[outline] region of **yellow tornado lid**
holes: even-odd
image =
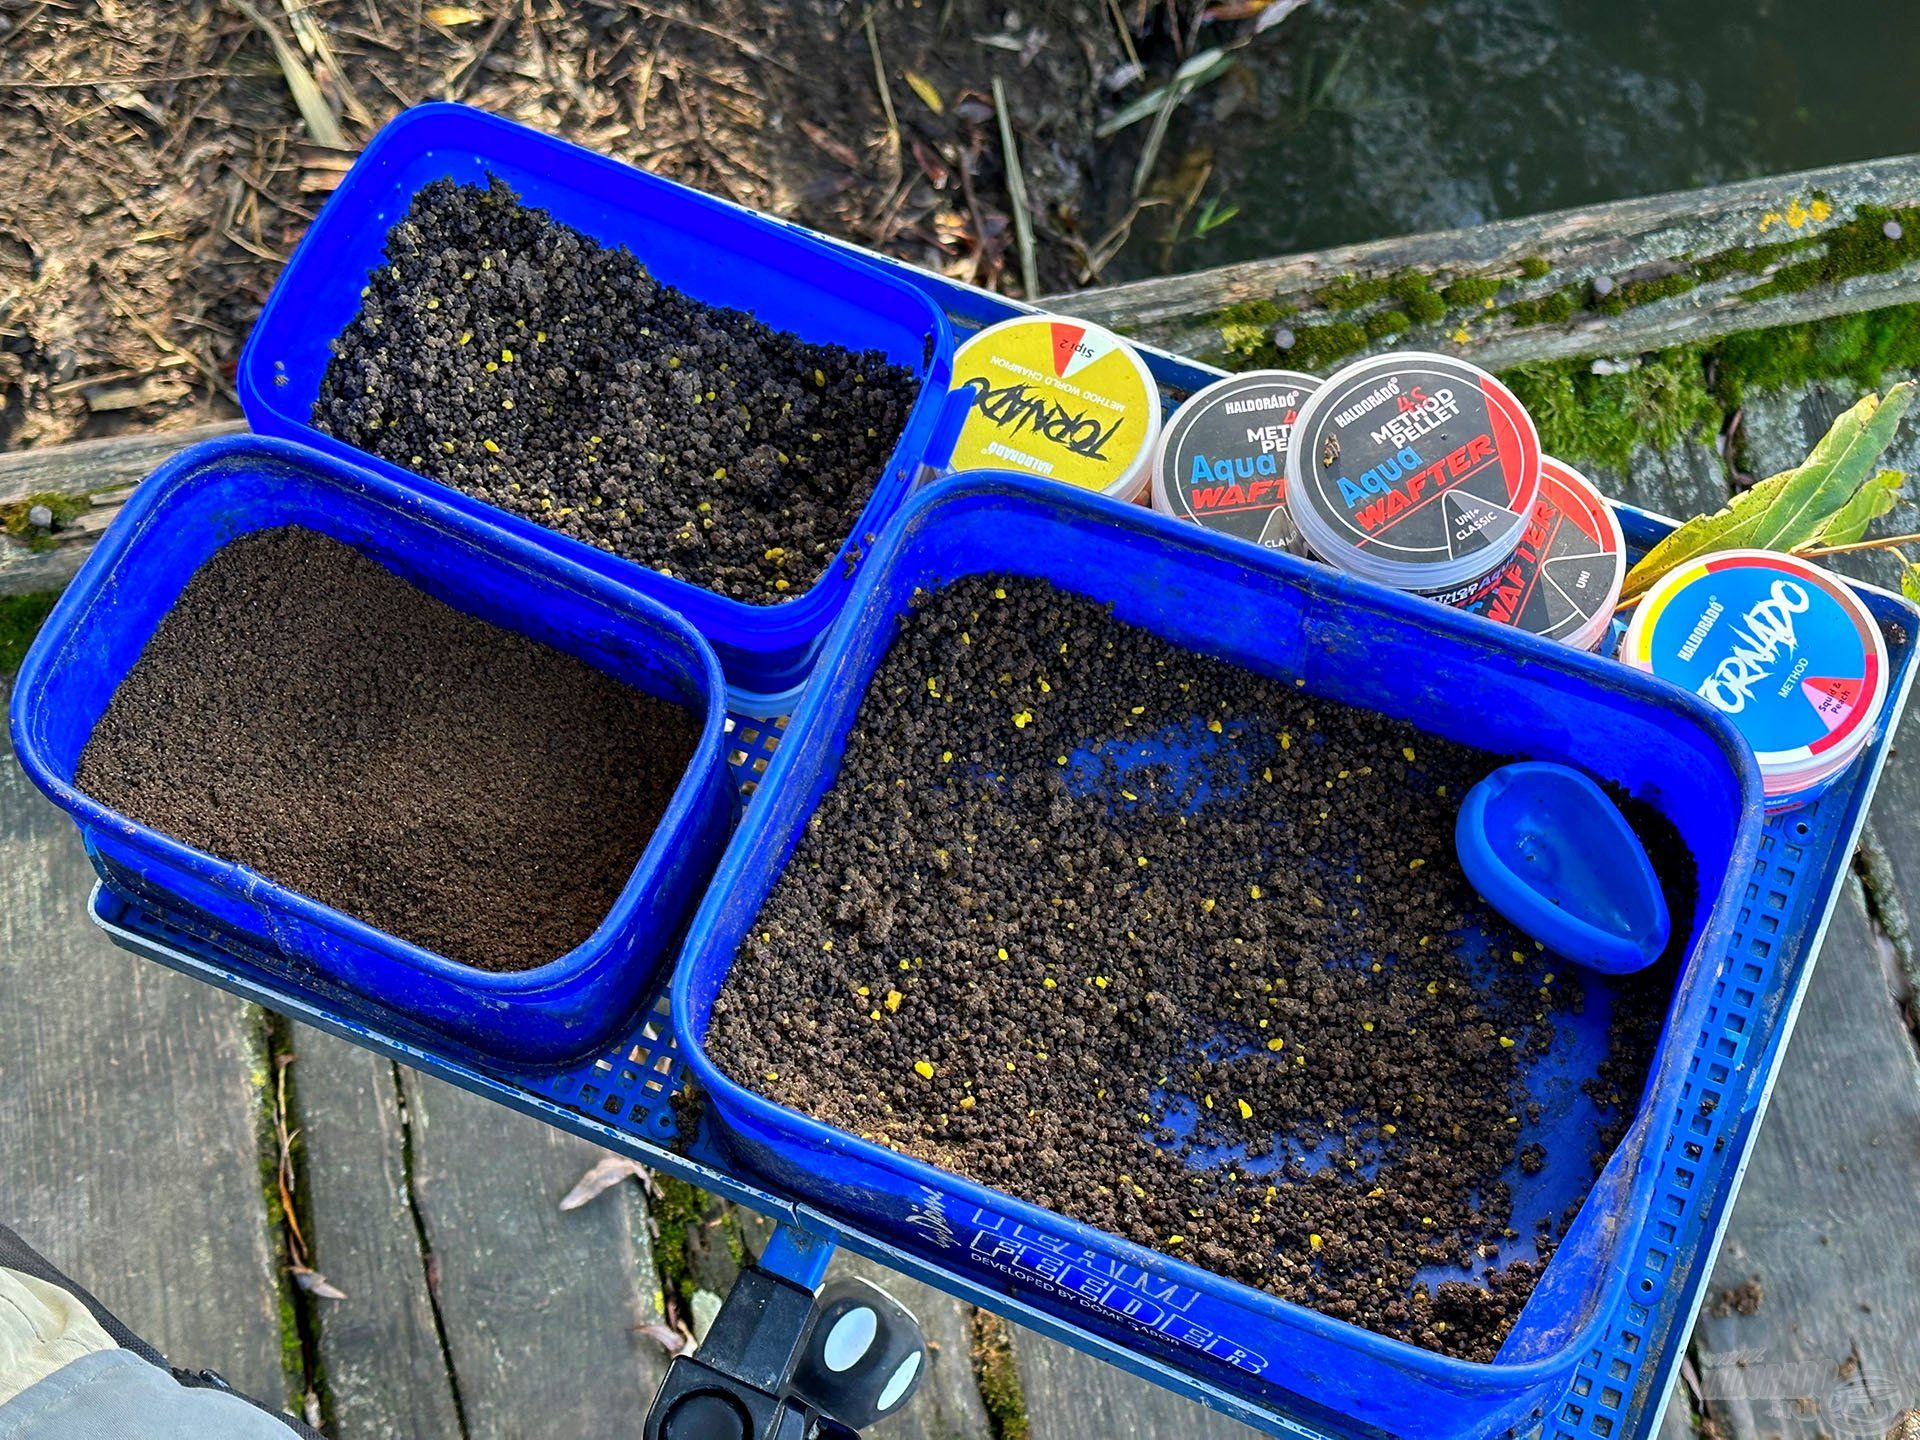
[[[1147,483],[1162,422],[1159,391],[1139,354],[1104,328],[1062,317],[1039,315],[1009,319],[979,332],[960,347],[955,359],[955,388],[974,394],[950,463],[954,470],[1009,468],[1131,501],[1137,499]]]

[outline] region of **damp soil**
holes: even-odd
[[[1515,1231],[1513,1177],[1574,1166],[1584,1189],[1636,1108],[1675,973],[1673,960],[1612,988],[1607,1062],[1589,1085],[1604,1134],[1566,1154],[1524,1136],[1539,1119],[1524,1073],[1590,999],[1581,981],[1487,913],[1453,861],[1452,829],[1460,795],[1501,760],[1167,644],[1085,600],[1028,580],[973,578],[919,599],[868,690],[840,770],[765,904],[716,1003],[708,1045],[727,1074],[784,1104],[1009,1193],[1335,1316],[1460,1358],[1491,1358],[1573,1212]],[[1671,831],[1646,836],[1677,914],[1693,913]]]
[[[338,541],[290,526],[253,533],[226,545],[197,571],[113,696],[81,755],[76,780],[85,794],[147,825],[446,957],[487,970],[518,971],[561,957],[593,933],[629,877],[694,752],[700,725],[689,711],[629,688],[572,657],[448,607]]]
[[[437,180],[420,191],[386,238],[385,261],[369,276],[359,313],[337,339],[310,418],[323,432],[571,537],[739,600],[772,605],[804,592],[831,564],[887,466],[921,386],[913,373],[877,352],[811,343],[738,310],[711,306],[653,278],[630,250],[601,244],[520,201],[497,176],[485,187]]]

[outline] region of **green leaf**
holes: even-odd
[[[1633,599],[1644,593],[1669,571],[1695,557],[1717,551],[1752,547],[1752,537],[1767,508],[1795,473],[1786,472],[1759,483],[1719,511],[1689,519],[1660,542],[1631,569],[1623,587],[1623,600]]]
[[[1873,475],[1880,458],[1894,438],[1913,397],[1914,382],[1905,382],[1892,388],[1884,400],[1869,394],[1837,421],[1770,506],[1754,534],[1753,543],[1757,548],[1789,550],[1811,543],[1829,521]]]
[[[1891,510],[1900,497],[1906,477],[1900,470],[1882,470],[1864,483],[1842,509],[1829,520],[1815,539],[1814,544],[1823,547],[1855,544],[1863,539],[1872,522]]]
[[[1920,604],[1920,562],[1910,562],[1904,567],[1901,578],[1901,592],[1906,599]]]
[[[1232,67],[1235,58],[1230,48],[1215,47],[1195,54],[1178,68],[1169,82],[1137,98],[1101,122],[1094,131],[1096,138],[1106,138],[1156,114],[1170,103],[1177,107],[1193,91],[1220,78]]]
[[[1705,554],[1740,548],[1788,550],[1805,548],[1823,540],[1830,527],[1854,523],[1861,510],[1868,511],[1861,528],[1885,508],[1874,510],[1885,494],[1876,463],[1892,441],[1914,397],[1914,381],[1894,385],[1884,398],[1870,394],[1839,418],[1802,465],[1759,483],[1718,512],[1689,520],[1651,550],[1630,572],[1623,588],[1623,601],[1638,598],[1674,567]],[[1876,489],[1875,495],[1859,500],[1862,490]]]

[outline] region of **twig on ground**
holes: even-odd
[[[992,89],[1002,145],[1016,242],[1020,261],[1025,298],[1032,299],[1040,294],[1036,254],[1026,185],[1002,81],[997,72],[992,78]]]
[[[296,39],[307,56],[331,82],[336,89],[344,112],[363,128],[371,129],[374,123],[371,113],[359,98],[347,73],[340,63],[323,28],[312,14],[310,0],[280,0]]]
[[[231,5],[265,35],[281,68],[289,90],[313,141],[334,148],[346,149],[345,137],[318,83],[306,66],[300,54],[269,19],[248,0],[227,0]]]
[[[902,138],[889,81],[872,16],[870,12],[863,25],[872,59],[876,86],[887,123],[889,140],[889,157],[896,169],[902,164]]]

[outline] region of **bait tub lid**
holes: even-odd
[[[1487,618],[1590,651],[1606,636],[1627,570],[1625,539],[1610,504],[1582,474],[1557,459],[1543,456],[1540,496],[1510,559],[1462,608]]]
[[[1286,456],[1289,508],[1311,548],[1331,565],[1394,588],[1432,594],[1480,583],[1507,560],[1526,527],[1539,493],[1541,452],[1535,425],[1515,396],[1494,376],[1453,356],[1408,351],[1365,359],[1338,372],[1307,401]]]
[[[1791,555],[1759,550],[1734,550],[1705,556],[1676,567],[1658,582],[1638,606],[1620,649],[1621,660],[1693,691],[1730,718],[1754,749],[1769,797],[1797,793],[1831,776],[1859,753],[1870,737],[1889,690],[1888,661],[1883,636],[1862,603],[1837,576]]]
[[[963,344],[955,355],[954,388],[974,393],[950,462],[951,470],[1012,469],[1131,501],[1139,498],[1160,431],[1161,405],[1158,389],[1140,355],[1106,329],[1065,317],[1035,314],[1006,320],[984,329]]]
[[[1323,381],[1301,372],[1270,370],[1248,372],[1218,380],[1191,395],[1166,424],[1153,470],[1152,499],[1155,511],[1274,549],[1296,550],[1300,534],[1285,504],[1286,452],[1302,406]]]

